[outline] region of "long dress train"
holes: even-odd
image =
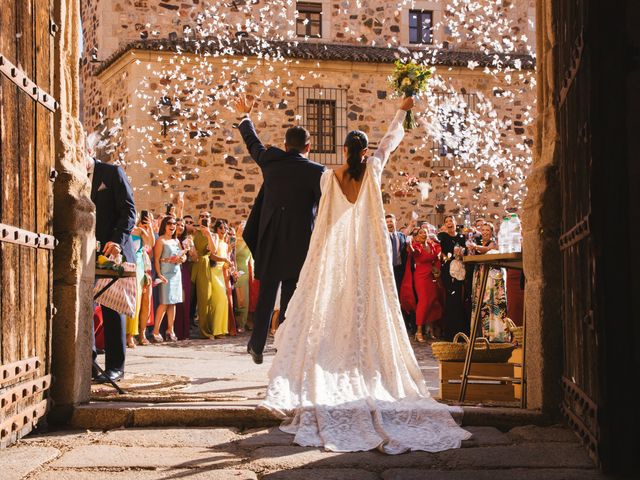
[[[379,448],[388,453],[399,453],[410,450],[440,451],[457,447],[471,435],[456,424],[448,408],[431,399],[409,341],[400,308],[394,278],[380,187],[382,171],[390,154],[402,139],[404,112],[399,110],[373,157],[368,160],[360,192],[355,203],[350,203],[343,193],[332,170],[325,171],[321,179],[322,195],[308,253],[297,287],[286,312],[287,319],[278,330],[275,341],[277,352],[269,373],[270,381],[263,406],[291,417],[281,428],[295,435],[294,442],[306,446],[321,446],[334,451],[360,451]]]

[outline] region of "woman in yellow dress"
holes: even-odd
[[[208,225],[209,217],[201,215],[201,226],[195,233],[193,238],[198,257],[197,261],[193,263],[191,278],[196,287],[199,326],[203,336],[210,338],[220,338],[227,333],[228,310],[226,290],[224,281],[223,266],[230,263],[223,247],[219,249],[219,244],[225,243],[219,241],[218,235],[212,235]]]

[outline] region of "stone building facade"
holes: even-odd
[[[397,57],[420,56],[437,71],[429,96],[415,107],[422,115],[421,126],[409,132],[384,172],[383,197],[387,207],[406,223],[414,211],[419,217],[438,224],[445,213],[457,213],[459,221],[479,216],[493,218],[521,207],[533,136],[535,101],[533,50],[533,1],[507,2],[492,9],[503,29],[492,27],[485,10],[465,13],[476,16],[461,22],[452,2],[387,2],[325,1],[297,3],[300,12],[312,5],[320,11],[321,38],[296,37],[296,28],[313,33],[304,21],[296,26],[295,2],[229,2],[134,0],[92,0],[82,3],[86,53],[82,60],[84,123],[87,130],[103,132],[105,158],[122,162],[133,183],[137,207],[160,211],[164,203],[174,200],[177,192],[184,191],[188,212],[207,209],[216,217],[238,220],[246,217],[261,182],[260,171],[247,154],[241,138],[232,126],[236,118],[229,106],[235,91],[246,91],[260,97],[254,119],[263,142],[282,146],[285,128],[300,123],[311,130],[315,140],[325,139],[311,158],[332,167],[342,162],[340,142],[349,129],[364,130],[375,148],[392,117],[399,100],[390,98],[387,78]],[[410,16],[417,11],[432,22],[430,45],[411,44]],[[496,40],[506,29],[515,42],[510,53],[493,53]],[[434,123],[446,136],[452,109],[443,108],[447,104],[464,117],[448,138],[434,133]],[[455,155],[462,134],[476,142],[467,154]],[[332,124],[323,129],[319,116]]]

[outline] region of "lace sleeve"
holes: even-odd
[[[403,122],[407,113],[403,110],[398,110],[388,129],[383,138],[380,142],[377,149],[373,155],[380,160],[381,168],[384,169],[391,153],[397,148],[404,136]]]

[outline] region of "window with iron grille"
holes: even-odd
[[[432,33],[433,25],[433,12],[425,10],[409,10],[409,42],[412,44],[433,44],[433,39]]]
[[[322,4],[309,2],[296,2],[296,9],[298,13],[296,21],[296,33],[298,37],[311,37],[322,38]]]
[[[466,162],[460,164],[459,157],[471,151],[472,144],[475,140],[469,135],[464,135],[467,130],[469,115],[476,110],[477,94],[461,93],[438,92],[434,93],[436,100],[436,115],[437,121],[436,130],[432,136],[432,154],[431,167],[450,168],[457,164],[461,166],[467,166]]]
[[[298,109],[301,120],[301,125],[309,131],[311,139],[311,147],[310,158],[314,161],[327,165],[342,165],[342,145],[346,132],[346,89],[298,87]]]

